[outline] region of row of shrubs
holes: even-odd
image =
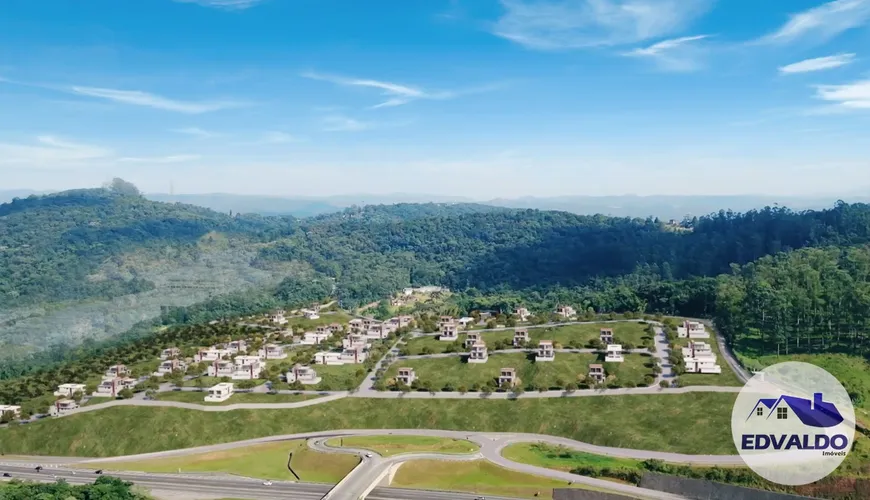
[[[750,470],[745,468],[695,467],[667,463],[660,460],[647,460],[640,462],[638,469],[588,466],[582,466],[572,469],[571,473],[589,477],[604,477],[616,479],[639,485],[644,472],[653,472],[684,477],[752,487],[764,487],[769,486],[762,478]]]

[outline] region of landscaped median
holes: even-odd
[[[352,436],[332,438],[325,443],[329,446],[371,450],[385,457],[409,453],[467,454],[474,453],[480,449],[478,445],[467,440],[435,437],[419,436],[383,435],[381,436]]]
[[[221,472],[256,478],[279,480],[296,480],[287,467],[291,452],[290,465],[302,481],[336,484],[359,463],[359,458],[353,455],[333,454],[321,453],[309,448],[305,440],[291,440],[199,454],[134,461],[103,462],[99,465],[106,470],[135,471],[155,473]],[[82,464],[91,469],[94,465]]]
[[[104,457],[127,455],[235,441],[259,437],[335,429],[439,429],[469,431],[520,432],[554,435],[605,446],[695,454],[734,454],[734,447],[729,429],[731,409],[736,396],[732,392],[618,396],[592,396],[581,398],[535,398],[512,400],[442,400],[347,398],[291,410],[237,410],[226,412],[203,412],[175,408],[129,406],[115,407],[0,429],[0,451],[6,453]],[[687,439],[686,430],[691,428],[691,438]]]

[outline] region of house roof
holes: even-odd
[[[787,404],[801,421],[805,425],[813,427],[833,427],[845,420],[833,403],[823,401],[823,395],[820,393],[814,393],[813,400],[785,395],[780,396],[778,399],[766,398],[759,399],[752,411],[754,413],[759,404],[763,404],[771,410],[779,406],[783,402]],[[772,410],[767,417],[768,419],[773,414]]]

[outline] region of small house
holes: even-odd
[[[561,305],[556,308],[556,314],[564,318],[570,318],[575,316],[576,312],[573,307]]]
[[[318,377],[316,371],[311,367],[299,364],[295,364],[292,368],[286,375],[287,382],[290,383],[298,382],[304,385],[315,385],[321,383],[321,377]]]
[[[513,312],[514,314],[520,322],[526,322],[531,315],[529,310],[524,307],[517,307]]]
[[[499,387],[513,387],[517,380],[516,373],[516,369],[511,367],[503,367],[500,371],[498,382]]]
[[[283,346],[275,344],[270,343],[263,346],[258,352],[259,357],[264,360],[274,360],[283,359],[287,358],[287,354],[284,350]]]
[[[623,352],[622,349],[622,345],[618,344],[609,344],[606,348],[605,362],[624,362]]]
[[[105,377],[110,378],[114,378],[127,376],[129,374],[129,370],[124,364],[119,364],[109,367],[105,374]]]
[[[160,360],[166,360],[179,357],[180,355],[180,349],[173,347],[165,349],[161,350]]]
[[[603,364],[589,364],[589,372],[588,376],[590,380],[599,383],[604,381],[606,377],[604,370]]]
[[[607,345],[614,343],[614,334],[612,328],[601,328],[600,331],[600,336],[599,338],[602,344]]]
[[[226,401],[233,395],[234,389],[233,383],[223,382],[225,383],[220,383],[208,389],[208,395],[205,396],[204,401],[209,402],[217,403]]]
[[[450,323],[442,323],[440,329],[440,333],[439,340],[452,342],[458,340],[458,333],[456,324],[451,321]]]
[[[416,379],[415,370],[412,368],[403,367],[405,368],[399,368],[397,378],[396,376],[396,381],[409,387]]]
[[[524,328],[519,328],[515,330],[513,338],[513,347],[519,347],[528,344],[530,339],[528,329]]]
[[[67,383],[65,384],[60,384],[55,392],[54,391],[54,396],[72,398],[75,393],[78,392],[85,394],[86,386],[87,385],[83,384]]]
[[[488,352],[486,344],[482,340],[478,340],[471,346],[468,361],[470,363],[486,363],[488,359]]]
[[[474,344],[483,340],[481,332],[469,332],[466,337],[464,344],[465,348],[470,348]]]
[[[555,352],[552,340],[542,340],[539,342],[538,351],[535,360],[537,362],[544,362],[553,361],[555,357]]]

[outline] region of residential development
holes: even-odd
[[[204,401],[207,402],[218,403],[226,401],[233,395],[234,389],[234,385],[231,383],[220,383],[208,389],[208,395],[205,396]]]
[[[706,339],[710,337],[703,324],[699,322],[686,320],[682,325],[677,327],[677,333],[679,338],[700,339]]]
[[[692,373],[717,374],[721,373],[721,368],[717,363],[717,358],[710,346],[704,342],[696,341],[689,341],[688,346],[681,349],[683,358],[687,372]]]
[[[299,364],[296,364],[285,376],[288,383],[298,382],[305,385],[315,385],[321,383],[321,377],[317,376],[316,371],[311,367]]]

